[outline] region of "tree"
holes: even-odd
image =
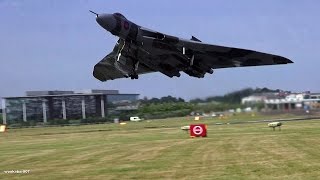
[[[160,99],[158,98],[152,98],[148,100],[149,99],[145,98],[139,101],[142,103],[142,105],[145,104],[154,104],[169,103],[184,102],[185,102],[185,100],[179,97],[180,98],[173,97],[169,95],[170,96],[161,97]]]

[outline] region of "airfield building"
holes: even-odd
[[[242,104],[245,104],[249,105],[259,103],[264,103],[265,106],[265,110],[270,111],[276,110],[277,111],[282,111],[301,110],[320,109],[320,93],[315,93],[305,92],[303,93],[288,93],[284,94],[278,93],[267,93],[256,95],[249,96],[242,99]]]
[[[124,111],[130,111],[138,109],[138,98],[139,94],[120,94],[118,90],[85,90],[83,91],[27,91],[26,96],[16,97],[6,97],[2,99],[3,115],[3,123],[6,124],[26,122],[30,120],[38,122],[42,122],[46,123],[48,120],[55,119],[74,119],[101,118],[106,118],[107,116],[119,114]]]
[[[283,98],[273,99],[269,99],[265,100],[265,108],[269,110],[302,110],[319,109],[320,107],[320,94],[318,93],[292,93]]]

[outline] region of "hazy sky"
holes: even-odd
[[[58,0],[54,1],[36,0],[24,1],[0,0],[0,97],[24,95],[26,90],[66,90],[89,89],[118,89],[124,93],[139,93],[143,96],[156,97],[171,95],[187,99],[222,94],[247,87],[267,87],[271,88],[298,91],[320,91],[320,78],[319,74],[320,62],[320,26],[319,22],[320,12],[320,1],[282,0],[267,0],[263,1],[251,0],[234,1],[236,0],[180,1],[165,0],[157,1],[143,0],[135,1],[69,1]],[[204,42],[213,44],[245,48],[281,55],[294,61],[294,64],[287,65],[256,67],[220,69],[202,79],[194,78],[184,74],[179,78],[170,78],[159,73],[154,73],[140,76],[139,80],[121,79],[102,83],[92,76],[93,66],[112,50],[117,38],[104,30],[96,23],[95,16],[87,10],[91,10],[101,13],[109,13],[120,12],[135,23],[148,28],[184,38],[189,38],[193,35]]]

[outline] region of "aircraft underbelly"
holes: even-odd
[[[133,63],[131,58],[123,56],[120,56],[120,58],[116,60],[114,64],[117,69],[122,73],[125,75],[127,75],[131,74],[133,67]]]

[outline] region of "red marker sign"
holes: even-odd
[[[195,125],[190,125],[190,136],[193,137],[206,137],[207,135],[207,129],[205,124],[199,124]]]

